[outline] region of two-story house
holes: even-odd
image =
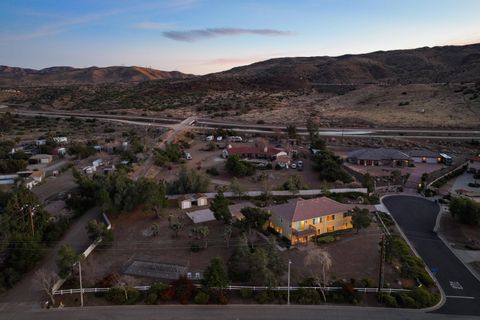
[[[266,209],[271,215],[269,222],[269,226],[288,239],[294,244],[301,243],[306,243],[310,237],[321,234],[339,230],[352,228],[351,215],[352,205],[343,204],[327,197],[321,197],[306,200],[301,198],[293,199],[284,204],[267,207]]]

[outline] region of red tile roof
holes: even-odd
[[[285,204],[268,207],[267,210],[271,212],[272,215],[276,215],[287,221],[293,222],[305,220],[337,213],[342,213],[350,210],[354,207],[351,205],[341,203],[327,197],[319,197],[321,198],[316,198],[305,200],[301,198],[294,199]]]

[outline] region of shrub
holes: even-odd
[[[210,168],[209,167],[206,171],[206,173],[207,173],[213,176],[218,176],[219,174],[218,170],[214,167]]]
[[[274,295],[272,291],[270,290],[264,290],[262,291],[261,291],[255,295],[255,301],[260,304],[265,304],[272,303],[274,300]]]
[[[193,295],[195,291],[195,287],[192,281],[189,279],[182,277],[172,283],[172,287],[175,294],[175,296],[181,304],[188,304],[189,301]]]
[[[240,289],[240,295],[242,299],[251,299],[253,296],[253,290],[248,288],[244,288]]]
[[[332,236],[328,235],[326,236],[318,236],[315,238],[315,242],[318,244],[326,244],[334,242],[340,240],[340,237],[336,236]]]
[[[206,293],[202,291],[198,292],[194,299],[194,302],[197,304],[208,304],[210,298],[209,294]]]
[[[410,292],[410,296],[414,299],[418,308],[423,308],[427,307],[432,306],[436,303],[437,299],[437,297],[429,291],[425,287],[421,286],[414,289]]]
[[[319,293],[316,289],[312,289],[302,288],[295,292],[295,301],[300,304],[316,304],[320,303],[321,299],[321,297]]]
[[[155,293],[150,293],[147,295],[146,302],[146,303],[151,305],[156,304],[156,303],[158,299],[158,295]]]
[[[407,294],[409,293],[404,292],[397,294],[396,299],[396,300],[399,307],[410,308],[416,308],[416,304],[414,299]]]
[[[105,296],[107,300],[112,302],[115,304],[134,304],[138,302],[141,298],[141,294],[140,291],[134,288],[129,288],[131,287],[126,288],[127,294],[127,300],[125,294],[125,290],[122,288],[114,287],[109,290]]]
[[[384,294],[383,297],[384,302],[387,307],[395,308],[399,307],[398,306],[396,298],[388,294]]]

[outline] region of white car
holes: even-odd
[[[296,169],[297,167],[298,166],[294,163],[292,163],[290,167],[292,169]]]
[[[212,135],[210,135],[206,137],[206,141],[213,141],[214,140],[214,136]]]
[[[218,141],[222,141],[223,139],[223,137],[221,136],[217,136],[216,139]]]
[[[186,152],[184,155],[185,159],[188,160],[192,160],[192,157],[190,153]]]
[[[297,166],[299,167],[303,167],[303,161],[297,161]]]

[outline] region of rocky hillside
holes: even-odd
[[[4,66],[0,66],[0,86],[50,86],[76,84],[94,84],[116,82],[138,82],[150,80],[177,79],[183,79],[193,76],[176,71],[170,72],[140,67],[127,67],[115,66],[102,68],[98,67],[81,68],[65,67],[64,66],[47,68],[39,70],[21,68]]]
[[[458,82],[471,82],[480,81],[480,44],[460,46],[429,47],[406,50],[381,51],[357,55],[345,55],[337,57],[300,57],[272,59],[193,79],[175,83],[181,87],[223,89],[229,88],[274,89],[287,90],[329,85],[388,84],[389,85],[418,83],[416,84]]]

